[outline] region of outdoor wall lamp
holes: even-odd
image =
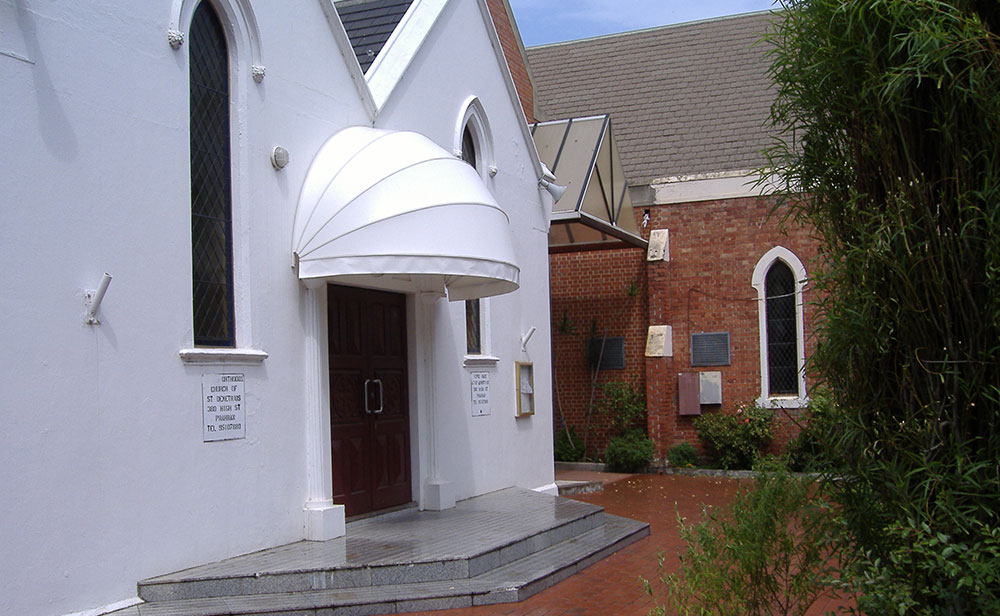
[[[289,163],[289,154],[288,150],[281,146],[274,146],[270,155],[270,160],[273,167],[277,170],[283,169]]]

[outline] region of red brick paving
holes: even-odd
[[[674,555],[684,547],[677,533],[676,512],[689,520],[696,519],[704,506],[722,506],[730,501],[741,484],[741,480],[677,475],[638,475],[605,485],[605,492],[571,496],[575,499],[603,506],[608,513],[649,522],[652,535],[620,551],[574,576],[519,603],[419,613],[428,616],[496,616],[507,615],[530,616],[645,616],[653,606],[652,600],[644,593],[638,580],[640,575],[654,581],[658,574],[657,567],[658,553],[666,554],[665,567],[672,571],[678,564]],[[841,605],[833,599],[816,603],[808,615],[818,616]],[[742,480],[745,487],[748,480]]]

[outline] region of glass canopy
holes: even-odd
[[[597,116],[532,124],[531,130],[539,157],[557,178],[556,183],[568,186],[566,191],[553,207],[552,223],[549,234],[549,252],[569,252],[579,250],[633,246],[645,248],[647,244],[640,236],[616,144],[610,116]]]

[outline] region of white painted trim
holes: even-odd
[[[510,100],[514,108],[521,111],[518,115],[518,124],[524,140],[528,147],[531,166],[535,172],[537,180],[544,177],[543,165],[535,147],[533,138],[527,123],[513,79],[506,61],[505,54],[488,7],[485,0],[478,0],[479,7],[497,60],[501,67]],[[551,213],[551,204],[542,199],[546,212],[546,229],[548,226]],[[543,190],[540,186],[538,190]]]
[[[403,77],[443,11],[449,0],[415,0],[409,8],[369,68],[365,76],[376,110],[376,117],[380,110],[384,108],[396,86]]]
[[[480,332],[480,354],[465,354],[463,364],[466,367],[485,367],[494,366],[498,364],[499,358],[491,354],[493,349],[491,334],[492,330],[491,323],[489,298],[478,298],[479,302]],[[464,300],[461,304],[464,317],[465,305]],[[466,323],[463,317],[462,322]]]
[[[249,205],[252,201],[250,176],[248,119],[249,83],[255,80],[255,68],[262,68],[260,36],[256,20],[248,0],[173,0],[171,11],[171,31],[188,32],[195,11],[201,2],[208,2],[217,12],[226,36],[230,67],[230,176],[232,231],[233,299],[234,341],[237,352],[251,357],[260,352],[251,350],[254,345],[250,272],[251,237]],[[184,359],[190,362],[233,362],[228,359],[205,359],[210,349],[198,349],[198,359]],[[189,44],[182,45],[185,80],[189,82],[190,60]],[[257,363],[253,360],[240,359],[234,363]],[[221,348],[216,352],[233,351],[227,348]]]
[[[223,25],[229,37],[230,47],[237,45],[241,46],[242,55],[238,56],[230,49],[234,65],[246,68],[247,72],[252,72],[254,67],[264,67],[260,32],[249,0],[172,0],[168,32],[188,33],[193,13],[201,1],[208,1],[221,14]],[[237,42],[236,37],[243,39]],[[246,58],[248,50],[250,57]]]
[[[208,348],[189,348],[178,351],[182,361],[189,364],[243,364],[250,365],[261,364],[268,357],[268,353],[262,350],[252,349]]]
[[[759,176],[751,171],[738,171],[690,176],[681,176],[659,179],[649,183],[654,192],[654,201],[655,205],[761,196],[768,192],[766,187],[757,184]]]
[[[492,330],[491,307],[490,297],[480,298],[480,311],[481,357],[492,357],[493,346],[492,341]]]
[[[304,508],[304,538],[313,541],[325,541],[346,534],[345,506],[333,504],[333,479],[330,388],[329,378],[328,317],[328,286],[324,284],[305,285],[303,300],[305,329],[303,382],[305,394],[305,447],[307,493]]]
[[[470,129],[477,152],[476,168],[485,183],[489,186],[489,180],[495,173],[494,136],[485,109],[480,99],[476,96],[470,96],[463,104],[456,125],[453,143],[453,153],[460,159],[463,155],[463,138],[466,127]]]
[[[802,408],[808,403],[805,378],[804,300],[803,293],[807,284],[807,273],[802,263],[794,253],[784,247],[776,246],[763,255],[756,265],[752,275],[752,285],[758,292],[758,313],[761,385],[761,394],[757,401],[760,406],[767,408]],[[766,297],[765,278],[772,265],[780,260],[791,268],[795,279],[795,290],[798,382],[798,396],[783,395],[777,396],[769,396],[769,380],[766,317]]]
[[[384,108],[396,86],[403,77],[448,3],[468,0],[415,0],[365,74],[365,78],[375,107],[375,117]],[[488,7],[485,0],[478,0],[480,11],[497,61],[502,68],[503,79],[510,100],[515,109],[521,110],[520,100],[506,61],[505,56]],[[519,128],[528,150],[531,165],[538,179],[543,177],[542,165],[523,112],[517,114]]]
[[[138,597],[123,600],[104,606],[67,614],[64,616],[100,616],[108,614],[144,603],[144,601]]]
[[[318,0],[326,18],[335,42],[342,55],[351,78],[360,97],[368,117],[370,126],[374,126],[374,119],[377,113],[377,107],[363,72],[362,72],[352,45],[332,0]]]
[[[500,358],[490,355],[465,355],[463,363],[465,367],[471,368],[492,367],[498,365]]]

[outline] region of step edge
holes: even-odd
[[[179,607],[197,610],[200,604],[209,605],[223,603],[228,611],[220,612],[209,610],[190,613],[250,615],[256,613],[279,613],[283,611],[308,610],[352,606],[394,605],[403,602],[443,600],[469,596],[472,605],[485,605],[484,599],[489,595],[517,597],[514,601],[496,601],[495,603],[521,601],[564,580],[649,535],[650,529],[647,523],[635,523],[615,540],[605,545],[588,549],[583,557],[561,566],[554,567],[539,574],[516,580],[492,580],[485,578],[495,570],[480,577],[430,582],[441,586],[452,583],[454,592],[435,590],[427,593],[426,583],[398,584],[379,587],[363,587],[359,590],[380,590],[380,595],[347,602],[321,600],[321,595],[343,594],[355,589],[333,589],[227,597],[210,597],[146,604],[147,609],[139,611],[148,613],[148,608],[155,605],[162,608]],[[298,599],[275,612],[272,605],[248,610],[239,605],[241,599],[259,602],[262,597],[294,597]],[[596,528],[589,532],[598,533],[604,529]],[[422,588],[424,593],[413,593],[417,588]]]

